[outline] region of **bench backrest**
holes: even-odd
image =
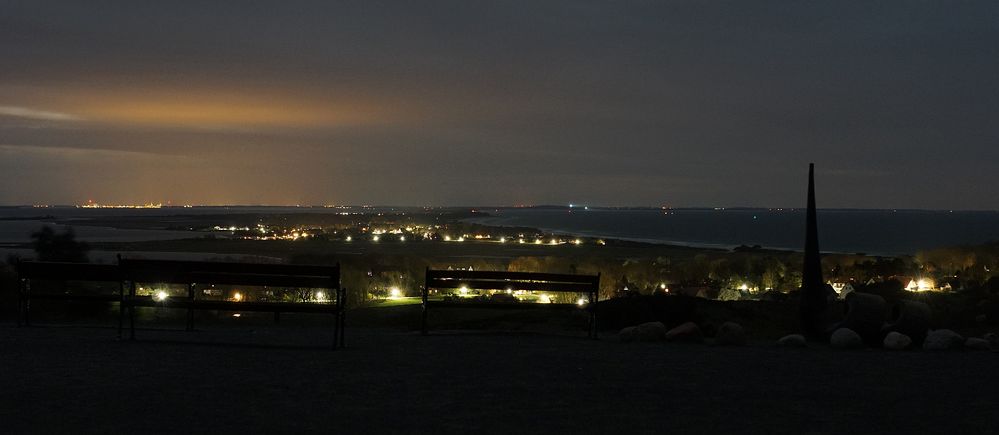
[[[463,288],[485,290],[504,290],[508,289],[534,291],[561,292],[592,293],[598,291],[600,275],[582,275],[522,272],[488,271],[440,270],[428,270],[426,272],[426,291],[432,288],[439,289],[450,289]]]
[[[16,267],[18,278],[26,280],[36,279],[38,280],[116,282],[121,281],[121,275],[118,266],[101,264],[34,261],[19,261]]]
[[[275,264],[193,261],[131,259],[120,259],[123,279],[135,282],[151,282],[181,284],[206,283],[215,284],[229,284],[340,289],[340,264],[330,266]]]

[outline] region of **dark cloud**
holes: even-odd
[[[989,190],[997,170],[999,129],[999,6],[994,2],[745,2],[741,1],[303,2],[97,2],[7,1],[0,10],[0,150],[3,154],[0,203],[79,202],[88,199],[146,202],[480,204],[563,203],[786,206],[800,204],[806,162],[817,162],[823,206],[857,207],[999,208],[999,197]]]

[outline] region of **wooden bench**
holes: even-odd
[[[431,307],[502,308],[515,308],[586,309],[589,313],[588,338],[597,338],[596,304],[598,300],[600,275],[580,275],[522,272],[445,270],[432,270],[428,268],[422,293],[422,335],[429,334],[428,313]],[[492,291],[507,294],[515,291],[557,293],[576,293],[588,295],[586,299],[569,303],[544,303],[516,302],[513,296],[504,297],[507,301],[484,300],[480,298],[467,298],[470,300],[430,300],[430,289],[458,289],[468,292],[476,290]]]
[[[333,349],[344,346],[344,318],[345,290],[340,287],[340,265],[329,266],[241,263],[130,259],[119,259],[122,279],[128,282],[129,288],[123,304],[129,311],[130,340],[135,338],[135,307],[167,307],[187,310],[187,330],[194,330],[194,310],[202,310],[273,312],[277,321],[280,312],[327,313],[335,316]],[[267,287],[319,288],[332,290],[331,300],[327,302],[290,302],[199,299],[195,290],[198,285],[241,285]],[[187,287],[186,297],[168,297],[160,300],[154,295],[137,295],[136,288],[138,283],[181,284]]]
[[[20,261],[15,265],[19,283],[18,300],[18,325],[31,326],[31,300],[47,300],[105,302],[119,302],[120,308],[124,294],[118,266],[109,265],[82,263],[50,262],[34,261]],[[71,281],[116,283],[118,294],[89,294],[67,291],[60,293],[40,293],[32,290],[31,283],[34,280],[67,282]],[[121,321],[121,316],[119,316],[119,328]]]

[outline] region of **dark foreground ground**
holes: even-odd
[[[282,324],[256,328],[207,327],[193,333],[140,330],[139,342],[118,342],[111,328],[0,326],[0,433],[276,433],[299,432],[352,433],[513,433],[995,433],[999,428],[999,354],[989,352],[897,353],[876,350],[836,351],[822,347],[782,349],[763,343],[741,348],[670,344],[621,344],[611,335],[595,341],[565,335],[440,333],[429,337],[388,329],[350,329],[348,348],[341,350],[272,346],[277,343],[323,345],[331,335],[326,328]],[[210,340],[228,345],[198,343]]]

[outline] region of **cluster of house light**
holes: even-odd
[[[556,246],[569,244],[576,245],[584,245],[584,240],[580,238],[567,238],[557,237],[547,238],[536,235],[530,236],[523,234],[519,234],[515,237],[502,236],[496,237],[490,234],[462,234],[453,236],[449,234],[440,235],[441,226],[437,225],[429,226],[409,226],[390,229],[361,227],[359,232],[368,234],[371,242],[380,242],[389,238],[401,242],[406,242],[409,237],[418,237],[424,240],[433,240],[437,238],[445,242],[454,242],[458,243],[470,240],[483,242],[527,244]],[[242,239],[257,240],[298,240],[313,237],[321,230],[317,228],[294,228],[281,230],[271,229],[262,224],[258,224],[255,229],[247,226],[213,226],[212,230],[234,233],[238,231],[243,232],[259,232],[259,234],[245,235]],[[342,239],[347,242],[353,241],[353,236],[347,235]],[[596,245],[606,245],[605,240],[595,240]]]
[[[88,202],[88,203],[76,206],[79,208],[109,209],[143,209],[162,208],[163,204],[159,203],[135,204],[101,204],[93,202]]]

